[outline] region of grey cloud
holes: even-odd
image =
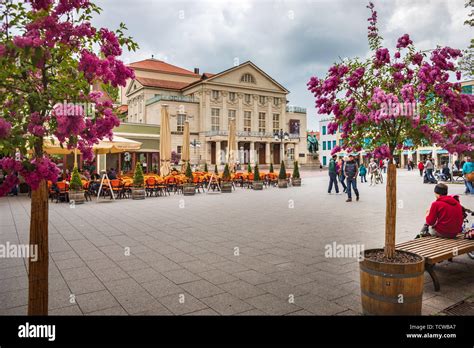
[[[130,33],[140,45],[140,51],[136,53],[124,53],[124,60],[133,61],[148,58],[153,54],[157,58],[166,60],[170,63],[190,69],[198,66],[201,72],[218,72],[232,67],[235,57],[241,62],[251,60],[291,91],[290,103],[308,108],[308,128],[317,129],[313,98],[306,89],[306,83],[312,75],[323,76],[331,64],[341,57],[365,57],[368,53],[366,33],[369,14],[366,0],[228,0],[216,1],[136,0],[98,0],[97,2],[104,10],[103,14],[95,19],[95,25],[116,28],[121,21],[126,23]],[[468,12],[464,7],[464,0],[383,0],[374,2],[379,13],[379,28],[388,48],[393,48],[399,36],[409,33],[419,49],[433,48],[438,44],[461,48],[466,48],[473,33],[463,24]]]

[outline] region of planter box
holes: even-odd
[[[145,188],[131,188],[132,198],[132,199],[137,200],[145,199],[146,193]]]
[[[301,178],[293,178],[292,181],[292,186],[301,186]]]
[[[194,195],[195,195],[195,185],[193,184],[184,184],[183,187],[183,195],[187,196]]]
[[[254,191],[255,190],[263,190],[263,182],[261,181],[254,181],[252,186],[253,186]]]
[[[288,183],[286,179],[278,179],[278,188],[286,188],[288,187]]]
[[[222,182],[221,185],[221,192],[226,193],[231,193],[232,191],[232,183],[230,182]]]
[[[373,260],[365,258],[359,263],[360,269],[360,280],[362,307],[364,315],[421,315],[422,311],[422,299],[424,283],[424,258],[413,253],[403,252],[412,256],[418,256],[420,260],[412,263],[392,263]],[[383,249],[373,249],[371,250],[366,250],[364,255],[369,252],[378,251],[383,251]]]
[[[82,190],[69,190],[69,194],[68,192],[69,198],[69,203],[74,202],[74,204],[82,204],[85,202],[85,198],[84,191]]]

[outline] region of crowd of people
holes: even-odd
[[[360,198],[360,194],[357,185],[357,177],[360,176],[361,183],[367,183],[367,175],[369,175],[370,182],[369,186],[374,186],[378,183],[383,182],[382,173],[387,171],[389,161],[388,159],[384,159],[377,163],[374,158],[371,158],[367,168],[364,163],[359,164],[353,155],[349,155],[347,159],[344,159],[341,155],[338,159],[337,155],[333,155],[329,162],[328,170],[329,176],[328,194],[332,194],[333,185],[336,193],[339,194],[339,183],[342,186],[343,192],[347,194],[347,198],[346,202],[352,202],[352,191],[354,193],[358,202]]]

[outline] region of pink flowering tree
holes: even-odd
[[[37,262],[29,261],[29,297],[28,314],[33,315],[47,315],[48,304],[48,181],[55,182],[59,174],[59,170],[43,151],[44,138],[54,139],[63,147],[79,149],[87,161],[93,159],[92,146],[104,138],[111,138],[113,127],[120,125],[110,102],[102,101],[100,92],[91,92],[91,85],[98,83],[113,87],[124,86],[127,79],[133,77],[133,72],[118,59],[124,46],[133,51],[138,47],[129,37],[124,36],[125,27],[122,23],[116,32],[104,28],[96,29],[90,23],[93,14],[100,14],[101,9],[88,0],[28,0],[22,1],[0,0],[0,106],[0,169],[5,176],[0,186],[0,196],[7,194],[18,181],[20,175],[32,189],[30,233],[30,244],[38,246],[39,256]]]
[[[462,94],[460,82],[451,82],[452,78],[459,81],[462,75],[455,67],[455,62],[461,55],[461,50],[445,47],[438,47],[431,51],[430,55],[416,50],[408,34],[405,34],[398,39],[396,49],[390,52],[388,48],[382,46],[382,40],[377,27],[377,14],[371,2],[368,7],[370,11],[368,39],[370,49],[373,53],[369,59],[364,60],[357,58],[344,60],[332,66],[325,78],[311,77],[307,87],[315,95],[317,111],[321,114],[333,115],[333,120],[328,126],[328,132],[334,134],[340,127],[342,144],[331,151],[335,154],[343,149],[349,152],[357,152],[363,149],[368,150],[374,157],[392,159],[396,152],[408,147],[415,147],[428,143],[433,143],[443,147],[450,152],[462,153],[473,149],[474,126],[472,114],[474,110],[474,101],[473,96]],[[395,252],[396,200],[396,167],[391,160],[388,172],[387,192],[385,256],[393,259]]]

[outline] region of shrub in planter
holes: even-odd
[[[274,170],[273,163],[270,164],[269,173],[274,173]]]
[[[252,173],[252,169],[250,163],[249,163],[247,168],[247,172],[250,173]]]
[[[281,161],[281,164],[278,179],[278,187],[281,188],[287,188],[288,186],[288,184],[286,174],[286,169],[284,163],[284,161]]]
[[[258,169],[258,164],[256,164],[254,170],[254,176],[253,189],[256,190],[262,190],[263,188],[263,183],[260,179],[259,168]]]
[[[71,181],[69,187],[69,200],[70,202],[74,202],[74,204],[81,204],[85,202],[85,197],[82,182],[77,167],[74,167],[71,177]]]
[[[208,173],[206,172],[208,172],[208,168],[207,161],[204,166],[204,172]]]
[[[187,164],[185,174],[188,182],[183,185],[183,193],[185,196],[194,195],[195,195],[195,186],[193,182],[193,177],[190,163],[188,161]]]
[[[226,164],[224,170],[221,185],[221,192],[226,193],[231,193],[232,191],[232,185],[231,176],[228,164]]]
[[[131,190],[132,194],[132,199],[137,200],[141,199],[145,199],[146,193],[145,195],[144,181],[144,177],[142,168],[141,163],[137,162],[135,169],[133,181],[133,186]]]
[[[301,180],[299,170],[299,166],[298,161],[295,161],[294,164],[293,172],[292,177],[292,185],[295,186],[301,186]]]
[[[216,176],[220,173],[218,173],[218,168],[216,163],[215,166],[214,172]]]

